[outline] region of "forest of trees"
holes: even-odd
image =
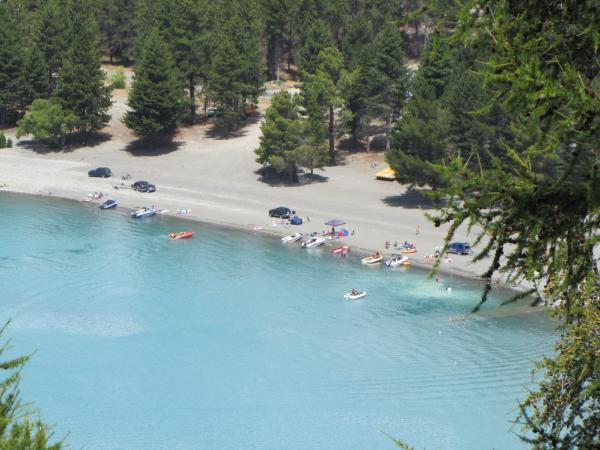
[[[321,141],[325,135],[329,155],[328,162],[335,163],[334,140],[348,129],[354,138],[368,141],[372,122],[381,122],[389,136],[392,117],[397,117],[405,95],[406,72],[403,66],[403,54],[418,55],[426,36],[426,26],[432,19],[426,14],[414,15],[425,3],[417,0],[335,0],[213,0],[4,0],[0,7],[0,124],[15,125],[30,109],[36,112],[21,122],[21,135],[31,133],[55,145],[63,145],[67,136],[75,131],[84,138],[104,127],[109,121],[110,93],[100,67],[101,60],[133,66],[136,74],[129,102],[134,111],[124,121],[139,138],[152,138],[172,132],[185,120],[194,121],[199,102],[203,109],[210,105],[218,109],[219,123],[226,131],[235,128],[255,104],[265,81],[278,79],[285,69],[286,76],[303,80],[306,87],[306,109],[310,114],[312,147],[325,148]],[[154,81],[148,74],[159,72],[164,79]]]
[[[493,276],[501,272],[511,282],[528,281],[534,294],[561,305],[556,309],[564,324],[556,356],[540,363],[541,384],[519,405],[525,440],[535,449],[600,447],[600,293],[597,253],[600,225],[600,13],[595,2],[575,0],[468,1],[458,7],[454,1],[361,0],[3,0],[0,9],[0,124],[19,124],[19,134],[32,133],[60,146],[73,131],[85,138],[107,125],[111,97],[100,65],[101,59],[134,66],[135,76],[124,121],[139,138],[152,139],[172,133],[186,119],[193,121],[198,108],[216,107],[222,129],[233,130],[244,118],[248,107],[255,104],[265,81],[287,76],[301,81],[301,95],[275,94],[263,122],[257,161],[295,179],[299,166],[312,169],[337,163],[336,144],[343,134],[370,149],[372,137],[378,134],[385,142],[387,162],[398,172],[398,181],[429,190],[447,204],[433,219],[437,225],[450,224],[448,242],[461,223],[475,224],[486,244],[478,258],[492,256],[482,300],[486,300]],[[408,70],[405,60],[419,57],[419,71]]]

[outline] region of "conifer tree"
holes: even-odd
[[[132,109],[125,114],[124,123],[139,137],[143,139],[153,139],[174,132],[179,124],[183,99],[183,89],[179,75],[175,69],[175,64],[169,47],[161,37],[159,31],[155,29],[146,37],[136,69],[134,81],[129,96],[128,105]]]
[[[23,24],[25,13],[21,5],[17,2],[11,0],[0,4],[0,123],[13,122],[18,116],[22,103],[19,95],[22,89],[24,82],[23,76],[24,54],[25,49]]]
[[[73,41],[63,66],[60,70],[58,84],[54,94],[59,100],[65,111],[72,112],[78,119],[77,129],[82,132],[85,136],[92,132],[100,130],[106,126],[110,119],[108,111],[112,103],[111,98],[110,87],[105,84],[105,74],[101,68],[99,35],[90,5],[83,0],[74,11],[73,22]]]
[[[312,133],[316,140],[322,134],[319,130],[324,128],[323,123],[327,123],[326,132],[328,143],[329,164],[335,165],[336,161],[335,148],[335,108],[342,105],[342,100],[338,85],[343,65],[343,54],[335,47],[328,47],[321,51],[316,59],[316,74],[306,74],[303,85],[304,101],[307,112],[312,124]]]
[[[304,44],[302,48],[302,58],[300,64],[301,69],[303,73],[314,74],[317,69],[317,59],[320,52],[326,48],[334,46],[334,44],[329,26],[325,21],[318,19],[313,22],[307,32]]]
[[[254,151],[258,155],[257,162],[264,164],[270,164],[277,172],[282,173],[286,172],[292,181],[297,181],[297,166],[298,156],[296,152],[302,143],[303,125],[298,110],[298,99],[283,90],[273,96],[271,105],[267,111],[261,127],[262,134],[259,148]]]
[[[263,68],[260,56],[261,48],[260,36],[262,28],[258,6],[255,0],[249,1],[236,0],[234,1],[221,1],[218,5],[218,16],[221,22],[216,46],[213,57],[210,76],[208,80],[209,96],[224,113],[219,118],[220,124],[229,131],[243,115],[245,106],[249,103],[256,103],[262,86],[263,74]]]
[[[48,76],[48,70],[40,50],[36,45],[30,45],[25,51],[23,66],[23,72],[20,96],[22,110],[25,110],[35,99],[46,98],[48,94],[48,87],[49,83]]]
[[[99,0],[97,7],[97,18],[98,26],[102,36],[103,45],[109,56],[110,63],[112,64],[115,57],[119,58],[123,62],[127,62],[130,60],[134,41],[133,20],[136,5],[134,0]]]
[[[49,94],[54,89],[58,72],[67,56],[68,50],[73,42],[71,23],[72,2],[68,0],[47,0],[41,3],[35,14],[35,43],[42,52],[47,69],[49,83],[48,90]]]

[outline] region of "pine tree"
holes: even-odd
[[[132,50],[134,41],[133,22],[133,18],[135,15],[135,0],[99,0],[97,7],[97,18],[98,26],[102,36],[103,46],[108,53],[111,65],[115,57],[119,58],[123,62],[129,62],[132,55]]]
[[[81,131],[85,136],[92,132],[100,130],[106,126],[110,119],[108,111],[112,103],[111,98],[110,87],[105,85],[105,73],[101,70],[99,36],[96,24],[89,6],[86,2],[81,2],[73,14],[73,42],[63,66],[60,70],[58,84],[54,94],[60,101],[65,111],[72,112],[78,119],[77,129]]]
[[[257,162],[264,164],[270,164],[277,172],[282,173],[286,172],[292,181],[297,181],[297,156],[296,152],[302,143],[303,125],[298,110],[298,99],[292,96],[285,90],[273,96],[271,105],[266,112],[265,119],[261,125],[262,136],[260,138],[260,147],[254,151],[258,155]]]
[[[265,18],[265,30],[267,38],[267,71],[269,80],[273,80],[277,79],[277,71],[282,58],[283,46],[290,20],[290,11],[295,0],[261,0],[262,12]]]
[[[0,4],[0,119],[0,123],[13,122],[18,116],[21,111],[22,102],[19,95],[24,84],[23,74],[23,68],[25,60],[25,52],[23,23],[25,16],[25,11],[18,2],[9,1]]]
[[[223,112],[219,119],[220,123],[226,130],[230,130],[244,114],[244,109],[247,104],[257,102],[263,79],[263,69],[260,55],[261,49],[260,34],[262,26],[256,1],[221,1],[218,5],[218,16],[221,21],[219,28],[218,41],[214,52],[211,69],[208,81],[208,95]]]
[[[398,27],[390,22],[383,27],[374,42],[374,62],[373,71],[369,71],[373,85],[373,108],[385,124],[386,150],[390,150],[390,133],[392,118],[399,115],[405,103],[409,76],[404,63],[402,44],[402,38]]]
[[[329,26],[325,21],[319,19],[314,21],[308,30],[301,52],[302,56],[300,66],[302,73],[313,74],[317,71],[317,58],[320,52],[326,48],[334,46],[334,44]]]
[[[317,131],[323,128],[323,122],[327,123],[327,131],[329,162],[335,166],[336,161],[335,148],[335,108],[342,104],[342,100],[338,85],[343,65],[343,54],[335,47],[329,47],[321,51],[316,59],[316,74],[306,74],[303,86],[304,101],[307,113],[313,124],[313,136],[318,137],[321,133]]]
[[[40,50],[37,46],[32,45],[25,50],[23,70],[23,82],[21,88],[20,97],[22,110],[25,110],[35,99],[46,98],[48,94],[48,87],[49,83],[48,76],[48,70]]]
[[[124,123],[139,137],[143,139],[153,139],[174,132],[179,124],[183,99],[183,89],[179,75],[175,69],[175,64],[168,45],[164,41],[161,37],[159,31],[154,29],[147,37],[142,48],[139,62],[136,66],[135,78],[129,96],[128,106],[132,109],[125,114]]]
[[[46,0],[40,4],[35,16],[35,40],[36,44],[41,51],[48,71],[48,78],[49,82],[48,91],[50,94],[56,85],[56,77],[66,58],[69,48],[74,41],[72,36],[71,19],[72,4],[70,0]]]

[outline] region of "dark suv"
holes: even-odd
[[[137,181],[130,186],[135,190],[142,192],[155,192],[156,190],[156,186],[146,181]]]
[[[285,207],[281,206],[283,207],[279,207],[269,210],[269,216],[271,217],[275,217],[284,219],[288,219],[293,215],[295,214],[295,211],[290,210],[289,208]]]
[[[110,168],[106,167],[100,167],[89,171],[88,174],[89,177],[102,177],[106,178],[107,177],[111,177],[112,173]]]
[[[472,254],[472,250],[469,243],[463,242],[452,242],[448,247],[447,252],[449,253],[453,253],[463,255],[468,255]]]

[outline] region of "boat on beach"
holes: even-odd
[[[154,215],[158,212],[156,208],[153,208],[143,207],[133,212],[132,211],[131,216],[135,218],[140,218],[149,217]]]
[[[315,236],[313,236],[306,240],[306,241],[302,242],[301,246],[304,248],[313,248],[324,244],[325,243],[325,239],[321,237]]]
[[[408,257],[404,255],[394,254],[392,254],[391,258],[385,261],[385,265],[388,267],[396,267],[408,263]]]
[[[173,239],[186,239],[190,238],[195,234],[191,231],[181,231],[179,232],[173,232],[169,233],[169,237]]]
[[[286,244],[289,243],[295,242],[301,239],[304,235],[303,233],[299,232],[286,236],[281,238],[282,243]]]
[[[100,210],[101,209],[109,209],[114,208],[118,205],[118,201],[110,199],[99,205]]]
[[[356,300],[362,298],[366,296],[366,291],[362,290],[354,290],[350,292],[345,294],[344,297],[347,300]]]
[[[376,254],[365,257],[360,261],[364,264],[376,264],[382,261],[383,257],[381,254],[377,253]]]
[[[342,257],[347,255],[350,251],[350,250],[349,246],[347,246],[343,245],[345,246],[340,246],[335,248],[331,250],[331,254],[332,253],[336,255],[342,256]]]

